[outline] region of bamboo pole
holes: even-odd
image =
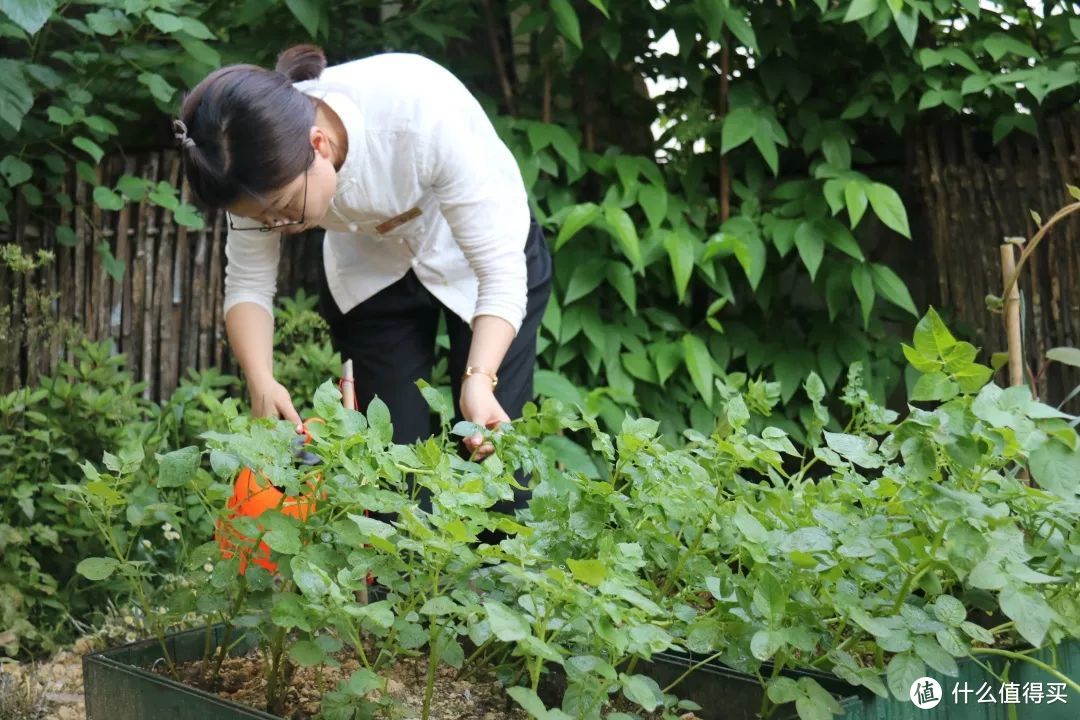
[[[1004,300],[1006,305],[1004,316],[1008,350],[1009,386],[1015,386],[1024,385],[1024,371],[1020,311],[1020,296],[1018,284],[1014,283],[1011,288],[1008,295]],[[1003,281],[1007,283],[1015,271],[1016,265],[1014,247],[1014,242],[1006,242],[1000,245],[1000,252]]]

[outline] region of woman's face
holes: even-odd
[[[281,225],[280,232],[287,234],[296,234],[321,224],[336,190],[337,178],[333,163],[333,150],[328,136],[324,130],[313,126],[310,139],[315,152],[315,159],[311,166],[284,186],[269,192],[261,199],[246,197],[233,203],[227,210],[235,217],[248,219],[251,226],[275,227]]]

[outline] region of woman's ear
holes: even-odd
[[[328,135],[323,129],[317,126],[312,126],[310,133],[310,140],[315,151],[325,159],[329,160],[333,160],[333,149]]]

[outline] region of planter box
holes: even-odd
[[[1049,683],[1061,683],[1054,677],[1027,662],[1012,662],[1007,680],[1019,685],[1019,704],[1002,704],[1001,682],[970,660],[958,662],[959,675],[954,678],[942,676],[931,670],[928,675],[939,682],[942,688],[942,700],[935,708],[920,709],[911,703],[883,699],[873,695],[861,695],[861,707],[852,708],[846,716],[852,720],[1076,720],[1080,715],[1080,696],[1068,686],[1064,690],[1066,702],[1047,703],[1046,690]],[[1054,667],[1064,675],[1075,681],[1080,680],[1080,640],[1068,640],[1052,649],[1045,649],[1032,656]],[[1023,689],[1027,683],[1042,683],[1043,697],[1040,703],[1024,702]],[[982,656],[980,660],[992,667],[998,675],[1002,675],[1008,660],[997,656]],[[978,703],[978,692],[985,682],[989,687],[997,703]],[[958,702],[954,702],[953,687],[958,687]],[[967,688],[974,691],[965,697],[962,689]]]
[[[87,720],[149,720],[153,719],[184,720],[281,720],[277,716],[226,700],[215,695],[173,680],[148,670],[163,657],[158,641],[153,639],[86,655],[83,659],[84,690]],[[202,659],[205,643],[205,629],[198,629],[168,636],[166,640],[170,654],[177,664]],[[215,648],[220,644],[223,627],[218,626],[213,629],[212,642]],[[234,654],[242,654],[252,647],[252,643],[240,642],[234,650]]]
[[[847,720],[1077,720],[1080,716],[1080,697],[1069,688],[1065,688],[1066,702],[1047,703],[1047,685],[1061,681],[1027,662],[1012,662],[1007,681],[1019,684],[1019,704],[1003,704],[1000,692],[1002,683],[971,660],[957,661],[959,673],[956,678],[946,677],[928,669],[927,676],[937,680],[942,688],[942,700],[935,708],[921,709],[908,702],[880,698],[864,689],[851,686],[834,676],[818,672],[791,671],[790,676],[807,675],[814,678],[828,691],[838,697],[853,696],[841,702]],[[1035,653],[1033,657],[1053,666],[1070,679],[1080,682],[1080,640],[1067,640],[1058,646]],[[680,692],[705,707],[713,707],[708,686],[708,677],[721,678],[727,674],[742,675],[718,662],[711,662],[685,680]],[[754,720],[761,693],[745,690],[744,700],[748,703],[753,702],[744,715],[730,715],[736,720]],[[1043,697],[1041,703],[1024,702],[1023,687],[1031,683],[1042,683]],[[980,660],[1003,676],[1007,658],[981,655]],[[665,665],[680,664],[684,667],[699,659],[690,655],[665,654]],[[984,683],[990,688],[998,703],[978,703],[978,694]],[[963,690],[966,686],[971,691],[965,704]],[[954,702],[953,687],[958,687],[957,702]]]
[[[148,669],[161,660],[161,648],[156,640],[149,640],[86,655],[83,660],[87,720],[146,720],[159,718],[173,720],[281,720],[277,716],[220,698],[213,694],[175,681]],[[705,709],[699,714],[705,720],[755,720],[763,692],[753,676],[716,666],[696,670],[679,686],[679,695],[696,702]],[[205,630],[192,630],[168,636],[167,643],[171,655],[178,664],[202,659],[205,640]],[[639,672],[652,676],[662,687],[681,675],[692,662],[685,656],[657,655],[652,662],[639,664]],[[774,720],[788,720],[796,717],[794,706],[784,706],[774,716]],[[856,697],[847,697],[841,705],[854,711],[862,709],[862,701]],[[241,655],[252,647],[251,642],[240,642],[233,651]],[[220,626],[213,629],[212,642],[215,647],[220,643],[222,630]]]

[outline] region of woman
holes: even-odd
[[[550,293],[551,259],[538,224],[531,219],[525,187],[513,156],[499,138],[478,102],[452,74],[433,62],[411,54],[385,54],[327,68],[320,48],[303,44],[281,53],[275,72],[247,64],[224,67],[207,76],[185,99],[179,120],[174,123],[192,193],[203,206],[228,210],[224,312],[228,338],[250,386],[254,413],[301,423],[288,389],[274,380],[272,360],[272,308],[281,236],[325,227],[322,306],[337,350],[354,362],[357,396],[362,410],[377,394],[390,408],[396,442],[411,442],[431,435],[433,418],[414,381],[431,376],[439,316],[444,315],[450,341],[449,361],[457,416],[489,428],[518,415],[531,397],[537,330]],[[465,439],[466,449],[480,459],[494,450],[479,435]]]

